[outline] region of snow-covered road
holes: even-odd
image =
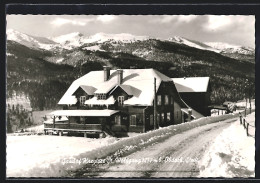
[[[198,161],[202,158],[205,152],[214,139],[226,128],[233,122],[238,120],[236,118],[227,120],[198,127],[179,134],[174,135],[167,139],[144,148],[129,155],[117,159],[108,164],[99,164],[86,166],[83,168],[72,173],[74,177],[142,177],[146,178],[151,177],[195,177],[199,175]]]

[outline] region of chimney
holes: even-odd
[[[103,66],[104,70],[104,81],[107,81],[110,75],[110,67],[106,66]]]
[[[192,109],[189,108],[188,111],[188,121],[191,121]]]
[[[123,70],[121,69],[117,69],[118,80],[118,84],[119,86],[122,82],[123,78]]]

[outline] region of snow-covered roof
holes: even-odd
[[[93,95],[94,93],[97,89],[95,87],[91,86],[84,85],[80,85],[81,88],[89,95]]]
[[[97,91],[94,92],[96,93],[107,93],[115,87],[115,81],[111,80],[106,81],[108,82],[103,82],[103,83],[99,85]]]
[[[207,92],[209,81],[209,77],[190,77],[186,78],[172,78],[173,81],[175,85],[177,90],[179,93],[184,92]]]
[[[65,95],[67,96],[63,96],[58,103],[59,104],[63,105],[64,104],[68,105],[72,105],[77,103],[77,98],[73,95]]]
[[[128,85],[118,85],[115,87],[114,88],[110,93],[112,93],[115,89],[119,87],[123,90],[129,95],[132,96],[130,95],[135,96],[139,96],[141,92],[140,90],[132,86]]]
[[[51,112],[50,115],[57,116],[87,116],[91,117],[91,116],[95,117],[93,116],[107,117],[112,115],[120,111],[114,110],[110,110],[106,109],[104,110],[59,110]]]
[[[90,99],[85,101],[85,104],[98,105],[111,105],[115,103],[115,100],[113,96],[110,96],[108,99],[104,100],[98,100],[97,97],[94,97]]]
[[[120,86],[126,93],[130,93],[134,96],[123,103],[125,104],[132,105],[136,105],[151,106],[153,102],[154,96],[154,78],[156,78],[156,89],[157,91],[162,81],[168,82],[172,82],[172,79],[157,71],[153,69],[123,69],[123,78],[122,82]],[[71,104],[74,99],[73,93],[77,90],[79,86],[83,85],[87,86],[91,86],[97,89],[94,93],[107,93],[113,89],[113,88],[118,86],[117,70],[111,70],[110,75],[107,81],[104,81],[104,71],[103,70],[99,71],[92,71],[74,81],[65,93],[61,99],[58,104]]]

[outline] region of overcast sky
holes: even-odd
[[[117,16],[111,15],[101,15],[97,16],[91,15],[7,15],[7,29],[13,29],[30,35],[46,37],[50,37],[57,36],[73,32],[80,32],[87,36],[101,32],[114,34],[119,33],[128,33],[141,36],[150,36],[156,38],[164,38],[164,39],[175,36],[179,36],[203,42],[224,42],[228,43],[254,47],[255,43],[255,16],[222,16],[218,15],[214,16],[210,15],[201,15],[197,16],[193,15],[140,15],[137,16],[133,15],[121,15]]]

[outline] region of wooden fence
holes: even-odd
[[[252,125],[251,125],[247,122],[245,118],[247,114],[246,113],[246,109],[245,109],[244,113],[244,117],[241,112],[239,112],[240,124],[240,125],[244,125],[243,126],[246,131],[247,136],[249,136],[249,127],[254,128],[256,127]],[[251,109],[250,112],[251,114]]]

